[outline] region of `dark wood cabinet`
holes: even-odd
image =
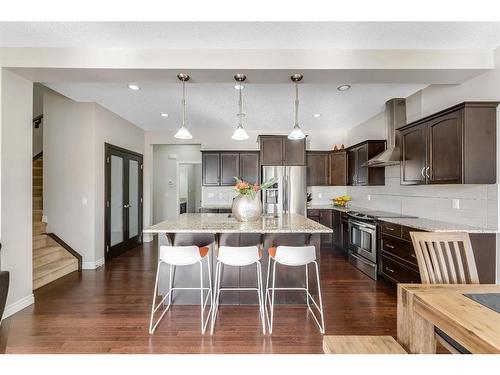
[[[401,185],[421,184],[426,182],[425,171],[427,165],[426,146],[426,126],[416,126],[401,132]]]
[[[220,186],[233,186],[236,182],[235,177],[240,178],[239,168],[240,164],[239,159],[239,153],[227,152],[221,152],[220,155]]]
[[[333,229],[332,214],[332,209],[307,209],[307,216],[308,218],[328,227]],[[332,233],[322,233],[321,236],[321,242],[322,246],[328,247],[332,247]]]
[[[348,218],[347,214],[343,212],[341,212],[341,227],[340,232],[341,234],[340,245],[343,251],[347,253],[349,248],[349,235]]]
[[[496,115],[498,102],[465,102],[414,122],[399,129],[401,142],[401,184],[491,184],[496,183]]]
[[[202,152],[202,184],[205,186],[220,186],[220,152]]]
[[[359,185],[362,186],[385,185],[385,168],[379,168],[373,167],[369,168],[364,165],[368,160],[385,150],[385,140],[370,140],[355,145],[348,148],[347,154],[348,160],[348,184],[355,186]]]
[[[250,183],[254,183],[259,181],[260,170],[259,161],[259,151],[202,151],[202,186],[231,186],[235,184],[234,176]]]
[[[333,234],[332,243],[335,247],[339,248],[342,247],[342,238],[341,229],[342,231],[341,222],[341,212],[336,210],[332,210],[332,224]]]
[[[241,179],[250,183],[260,183],[259,152],[240,152],[239,157],[239,175]]]
[[[261,165],[306,165],[306,146],[305,139],[299,140],[291,140],[286,137],[288,136],[274,135],[259,135],[260,151],[260,159]]]
[[[343,186],[347,185],[347,152],[343,150],[339,151],[332,151],[329,155],[329,180],[330,178],[329,185],[334,186]]]
[[[307,151],[307,186],[325,186],[329,185],[329,175],[330,171],[329,158],[329,152],[313,151]]]

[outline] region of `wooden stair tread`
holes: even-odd
[[[65,257],[41,266],[34,269],[34,280],[42,278],[52,273],[54,273],[70,266],[75,266],[75,272],[78,268],[78,262],[76,258],[69,256],[70,257]],[[62,276],[56,277],[58,278]]]
[[[323,336],[323,349],[325,354],[407,354],[403,347],[391,336]]]
[[[55,252],[58,252],[62,250],[66,253],[66,251],[63,247],[56,245],[48,245],[50,246],[46,246],[36,249],[33,250],[33,258],[39,258]],[[72,256],[68,254],[69,258],[70,257]]]

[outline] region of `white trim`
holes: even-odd
[[[96,261],[92,262],[93,261],[86,261],[82,262],[82,269],[85,270],[92,270],[96,269],[100,267],[105,264],[105,259],[103,258],[101,258]]]
[[[35,295],[31,294],[25,297],[24,297],[17,301],[6,306],[2,319],[4,319],[12,315],[33,304],[34,304],[34,296]]]

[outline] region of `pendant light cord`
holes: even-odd
[[[238,122],[238,126],[241,127],[242,125],[242,84],[240,80],[239,85],[239,107]]]
[[[185,81],[182,82],[183,86],[183,91],[182,108],[182,124],[183,128],[185,126],[186,112],[186,107],[185,90]]]
[[[298,82],[296,81],[295,83],[296,87],[296,91],[295,108],[295,124],[297,127],[298,123],[298,109],[299,105],[298,92]]]

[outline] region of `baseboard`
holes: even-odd
[[[33,304],[34,302],[34,295],[32,294],[6,306],[4,312],[2,319],[4,319],[12,315]]]
[[[105,262],[104,258],[101,258],[96,261],[93,262],[85,261],[82,262],[82,269],[85,270],[93,270],[98,268],[102,266]]]

